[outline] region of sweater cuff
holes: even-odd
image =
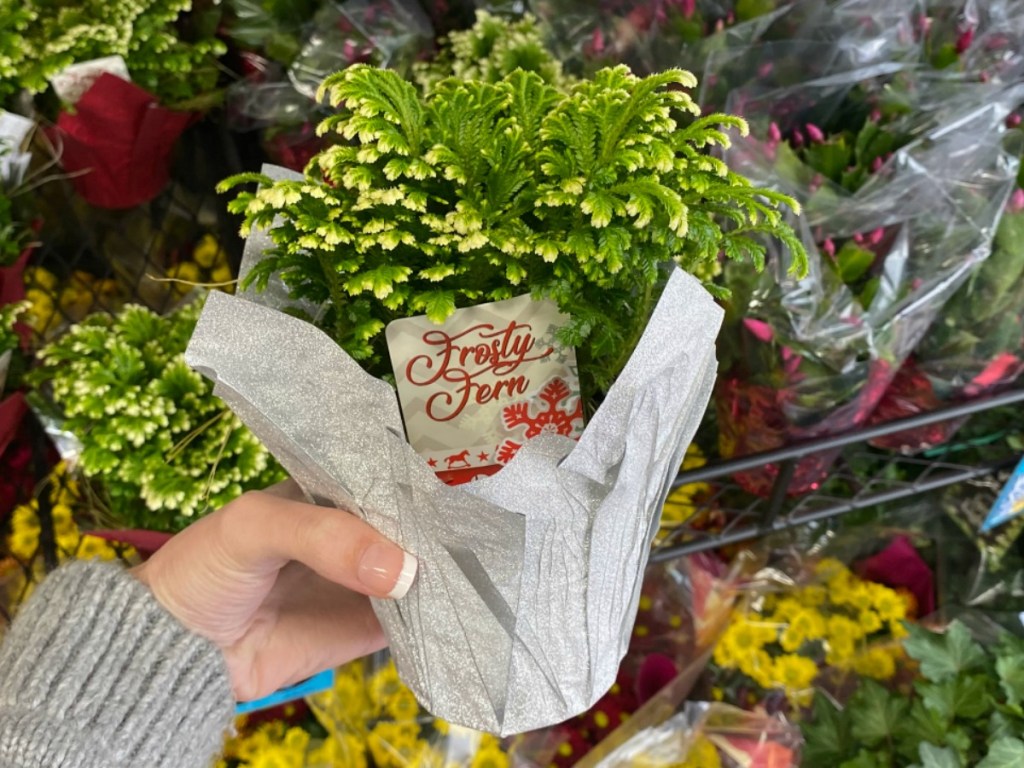
[[[233,719],[234,703],[224,658],[217,646],[187,630],[157,602],[150,591],[118,565],[98,562],[74,562],[50,574],[19,613],[0,649],[0,765],[51,766],[91,765],[178,768],[209,765]]]

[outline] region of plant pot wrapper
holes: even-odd
[[[300,93],[288,79],[280,65],[249,54],[245,61],[258,61],[264,65],[227,89],[225,100],[226,123],[232,131],[245,132],[256,130],[261,131],[263,148],[274,163],[296,171],[301,171],[312,157],[327,146],[327,139],[316,135],[315,124],[325,116],[324,109],[313,99],[304,93]]]
[[[740,580],[739,569],[729,567],[712,555],[700,554],[647,567],[636,621],[628,652],[620,666],[615,686],[584,714],[550,728],[525,734],[515,740],[514,757],[523,764],[561,768],[579,765],[593,765],[645,728],[662,723],[666,709],[675,710],[689,693],[706,666],[708,656],[730,616]]]
[[[789,10],[785,3],[768,0],[755,8],[751,4],[737,15],[735,2],[712,0],[603,0],[596,2],[581,0],[544,0],[531,4],[531,11],[537,15],[546,30],[550,46],[569,71],[588,73],[605,66],[626,63],[636,73],[648,73],[679,66],[699,74],[709,52],[723,46],[747,45],[757,40],[777,17]]]
[[[419,6],[411,0],[327,0],[310,24],[310,30],[303,40],[301,50],[289,69],[288,75],[295,89],[313,99],[325,77],[356,63],[370,63],[376,66],[404,71],[422,54],[431,49],[434,36],[429,20]]]
[[[752,136],[729,151],[728,162],[761,185],[775,186],[799,199],[805,208],[798,229],[811,258],[808,276],[798,280],[787,274],[788,258],[770,245],[770,267],[760,280],[726,269],[726,283],[734,292],[733,308],[722,343],[727,359],[727,377],[756,388],[744,398],[765,404],[765,415],[752,414],[769,425],[768,443],[837,433],[864,424],[895,374],[949,300],[991,254],[993,234],[1015,183],[1019,159],[1005,141],[1005,120],[1021,99],[1020,87],[1005,89],[984,84],[911,82],[925,108],[915,112],[911,124],[899,126],[900,136],[911,136],[852,193],[802,162],[782,137],[801,127],[835,118],[854,101],[854,86],[864,89],[864,71],[774,91],[749,90],[732,96],[752,118]],[[724,386],[718,412],[733,420],[748,418],[733,389]],[[738,452],[746,449],[743,425],[726,424],[726,448]],[[890,80],[873,81],[880,88]]]
[[[681,60],[701,74],[701,104],[706,108],[722,109],[730,93],[756,84],[769,89],[786,87],[810,80],[858,70],[882,72],[901,67],[925,66],[946,67],[954,63],[965,79],[1009,84],[1019,80],[1024,64],[1024,14],[1010,3],[928,3],[928,16],[913,4],[896,4],[881,0],[844,0],[832,3],[779,3],[774,11],[723,30],[701,42],[699,65],[680,59],[679,46],[668,45],[665,55],[656,58],[657,67],[676,66]],[[938,48],[949,47],[952,57],[939,62],[934,54]]]
[[[872,418],[874,424],[933,410],[992,392],[1012,384],[1024,370],[1024,202],[1024,190],[1016,189],[996,230],[991,255],[948,302],[941,316],[930,328],[915,350],[913,358],[905,363],[885,394]],[[871,445],[908,452],[920,451],[948,441],[966,419],[942,422],[877,438]]]
[[[928,64],[941,68],[954,66],[972,75],[992,81],[1012,82],[1020,77],[1024,59],[1024,14],[1018,4],[1004,0],[980,3],[945,0],[928,4],[927,26],[924,30],[925,46],[924,57]]]
[[[595,768],[622,768],[639,765],[678,765],[722,766],[726,768],[795,768],[800,765],[800,749],[802,742],[799,727],[789,723],[781,716],[745,711],[726,704],[688,701],[680,712],[659,725],[644,730],[603,760],[595,764]]]
[[[779,3],[773,12],[721,31],[702,43],[700,60],[701,84],[700,102],[705,109],[723,109],[732,92],[755,86],[771,89],[792,86],[797,83],[869,67],[887,69],[919,58],[922,48],[920,37],[914,33],[919,20],[916,7],[889,3],[884,0],[846,0],[833,3]],[[659,57],[659,65],[670,66],[675,53],[670,47],[666,55]]]
[[[76,104],[74,114],[62,112],[57,121],[55,141],[62,149],[62,164],[76,190],[86,202],[99,208],[122,209],[140,205],[154,198],[168,183],[173,149],[182,132],[199,117],[197,113],[177,111],[161,107],[153,96],[138,86],[104,72]]]
[[[402,677],[428,711],[451,722],[507,735],[558,723],[589,708],[614,683],[638,606],[643,572],[660,509],[709,398],[715,374],[714,342],[722,312],[695,279],[677,271],[672,275],[637,348],[578,442],[556,434],[532,438],[498,474],[458,487],[445,486],[406,442],[393,388],[367,374],[321,331],[281,311],[280,293],[265,291],[256,302],[213,293],[208,300],[186,356],[190,364],[216,380],[216,391],[272,451],[309,496],[355,512],[420,559],[418,579],[405,599],[373,603]],[[693,329],[680,340],[678,327]]]

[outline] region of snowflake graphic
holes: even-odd
[[[547,329],[537,340],[537,348],[544,349],[550,347],[555,351],[545,360],[563,365],[568,365],[571,354],[575,351],[572,347],[566,347],[557,341],[556,334],[560,327],[554,324],[549,324]]]
[[[527,440],[542,434],[557,434],[568,436],[572,434],[577,423],[582,421],[583,415],[581,398],[577,398],[573,409],[569,410],[565,401],[573,394],[563,379],[559,377],[554,377],[542,387],[538,397],[545,405],[536,413],[529,402],[520,402],[505,407],[502,412],[502,417],[505,427],[510,430],[525,426],[523,437]],[[502,464],[508,464],[523,444],[507,438],[496,450],[496,460]]]

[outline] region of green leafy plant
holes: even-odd
[[[111,55],[124,56],[133,81],[154,94],[165,106],[187,102],[209,91],[215,86],[218,74],[215,58],[226,50],[211,30],[196,34],[193,42],[178,33],[182,15],[191,10],[192,0],[117,0],[113,2],[86,0],[72,4],[58,0],[15,0],[14,24],[10,27],[6,24],[0,36],[0,81],[9,94],[17,86],[38,94],[47,89],[49,78],[71,64]],[[15,34],[7,33],[13,27]]]
[[[510,19],[479,10],[472,29],[453,32],[443,41],[436,57],[431,62],[421,62],[414,65],[414,79],[427,92],[449,76],[464,80],[480,80],[491,83],[497,82],[518,69],[538,74],[546,83],[563,89],[569,87],[575,80],[563,73],[561,62],[545,46],[541,30],[534,16],[527,14],[517,19]]]
[[[83,444],[78,466],[97,489],[98,514],[117,525],[174,531],[186,526],[195,517],[223,505],[246,490],[262,488],[284,477],[269,453],[213,393],[212,384],[186,365],[183,356],[202,304],[197,301],[164,317],[132,304],[115,316],[96,313],[39,352],[40,367],[30,375],[33,385],[48,384],[65,428]]]
[[[270,227],[274,247],[247,278],[260,287],[279,272],[294,295],[324,306],[317,322],[351,355],[377,376],[388,373],[382,330],[391,319],[421,313],[440,323],[459,307],[526,294],[553,299],[570,318],[561,340],[578,348],[584,393],[606,388],[626,362],[647,321],[665,265],[675,263],[691,273],[709,269],[721,255],[763,266],[763,234],[781,239],[793,252],[799,269],[805,268],[805,253],[779,208],[796,202],[779,193],[755,187],[705,150],[730,142],[725,129],[746,130],[743,119],[725,115],[702,116],[686,90],[696,85],[693,76],[678,69],[640,79],[623,67],[607,69],[563,93],[536,74],[517,70],[496,82],[445,80],[424,96],[394,73],[357,65],[326,79],[321,90],[340,111],[320,124],[320,132],[336,132],[351,143],[330,147],[310,162],[304,180],[276,182],[254,173],[226,179],[221,190],[256,181],[262,188],[237,194],[229,209],[244,216],[243,235],[253,226]]]
[[[19,302],[0,306],[0,355],[17,348],[20,342],[20,338],[14,330],[14,324],[18,317],[28,306],[27,302]]]
[[[26,209],[26,198],[30,196],[24,194],[30,187],[20,179],[15,172],[8,177],[0,178],[0,267],[8,266],[14,263],[32,239],[32,230],[27,222],[31,215]],[[0,160],[12,153],[12,148],[6,140],[0,138]]]
[[[944,633],[935,633],[915,625],[909,626],[910,635],[904,642],[905,651],[919,663],[920,677],[908,694],[892,691],[872,681],[862,682],[844,709],[840,710],[824,696],[816,696],[811,719],[802,726],[806,741],[804,760],[809,765],[833,765],[839,768],[879,768],[893,766],[933,768],[999,768],[1024,765],[1024,640],[1005,634],[997,643],[986,648],[976,642],[963,624],[954,621]]]

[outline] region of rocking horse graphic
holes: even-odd
[[[468,460],[469,452],[470,454],[469,448],[459,453],[450,455],[445,458],[447,469],[452,469],[456,467],[469,467],[471,466]]]

